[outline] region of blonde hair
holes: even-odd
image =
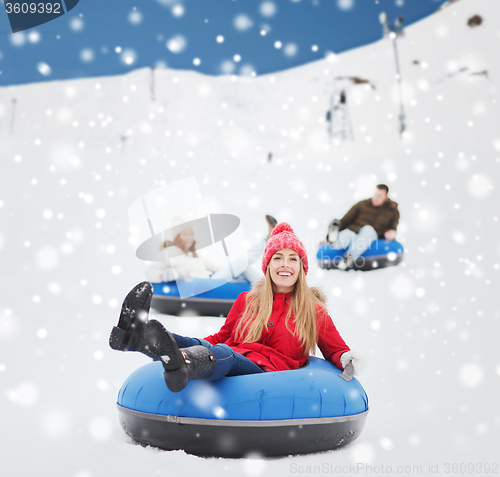
[[[296,334],[300,341],[305,353],[315,352],[318,334],[318,328],[316,320],[316,313],[321,310],[326,310],[326,295],[317,287],[308,287],[302,261],[300,261],[300,271],[291,298],[291,302],[285,320],[286,329],[291,332],[289,322],[293,311]],[[272,313],[273,301],[273,284],[268,266],[265,276],[253,284],[251,290],[246,297],[246,306],[235,332],[235,337],[243,343],[259,342],[262,336],[263,329]]]

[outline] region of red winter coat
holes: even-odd
[[[242,292],[235,301],[224,324],[219,332],[205,338],[209,342],[214,345],[220,343],[230,346],[234,351],[243,355],[266,371],[278,371],[301,368],[308,358],[308,354],[301,347],[299,338],[294,334],[295,328],[292,312],[289,322],[289,327],[293,332],[288,331],[285,325],[285,320],[289,307],[291,293],[274,293],[272,313],[263,332],[259,342],[243,343],[235,338],[235,333],[237,325],[246,305],[246,296],[249,292]],[[319,306],[316,314],[318,333],[318,346],[323,354],[324,358],[332,362],[339,368],[344,369],[339,359],[343,353],[350,350],[336,329],[331,318],[326,311],[320,311]]]

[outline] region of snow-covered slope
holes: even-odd
[[[423,467],[438,463],[443,473],[446,463],[492,463],[499,442],[498,385],[500,362],[495,338],[500,330],[497,300],[499,260],[498,185],[500,158],[498,95],[500,65],[497,59],[499,4],[485,0],[461,0],[408,29],[404,38],[398,41],[408,122],[408,136],[399,140],[397,93],[392,45],[388,40],[278,74],[253,78],[207,77],[191,72],[157,71],[152,88],[150,70],[139,70],[126,76],[0,88],[0,351],[1,475],[65,475],[79,477],[121,475],[289,475],[303,466],[360,464]],[[330,218],[341,216],[354,201],[370,196],[376,183],[387,182],[402,214],[398,237],[408,251],[404,263],[395,268],[369,273],[325,272],[312,265],[309,282],[325,287],[333,320],[349,345],[369,355],[370,365],[360,379],[369,394],[371,411],[364,432],[356,443],[338,452],[260,462],[201,459],[178,452],[167,453],[132,445],[116,423],[115,395],[127,375],[148,359],[136,354],[114,352],[107,347],[108,334],[116,320],[122,298],[142,278],[145,265],[135,257],[128,240],[127,208],[137,197],[159,185],[190,176],[196,176],[208,211],[238,214],[246,234],[266,234],[264,213],[290,222],[307,247],[311,263]],[[325,116],[333,86],[333,77],[354,76],[368,79],[376,88],[351,85],[346,93],[356,141],[337,144],[328,140]],[[221,319],[160,317],[171,330],[195,336],[207,335],[221,325]],[[465,22],[475,13],[484,17],[484,24],[471,30]]]

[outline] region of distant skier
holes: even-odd
[[[388,198],[389,187],[384,184],[378,184],[373,197],[356,203],[345,215],[340,221],[334,219],[330,224],[327,239],[321,242],[326,242],[338,249],[348,249],[337,266],[338,269],[347,270],[353,268],[355,261],[369,248],[373,241],[380,239],[394,240],[400,216],[397,203]]]

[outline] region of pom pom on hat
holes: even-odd
[[[287,222],[283,222],[276,225],[276,227],[272,230],[271,235],[268,241],[263,255],[262,266],[262,270],[265,276],[268,264],[273,254],[280,250],[288,248],[295,250],[299,255],[303,264],[305,275],[308,271],[308,263],[307,254],[304,246],[295,234],[291,226]]]
[[[284,231],[290,232],[290,233],[294,234],[294,232],[292,228],[288,223],[284,222],[281,223],[276,225],[272,231],[271,233],[271,237],[275,236],[275,235],[280,233]]]

